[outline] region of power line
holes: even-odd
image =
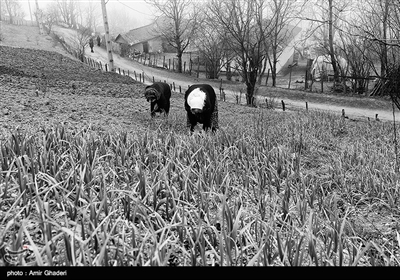
[[[144,13],[132,8],[132,7],[129,6],[118,0],[116,1],[123,5],[132,10],[138,13],[148,16],[152,16],[152,15]]]

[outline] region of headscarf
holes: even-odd
[[[145,95],[146,99],[153,99],[155,96],[156,100],[159,100],[161,96],[161,93],[159,91],[152,87],[150,87],[145,90]]]

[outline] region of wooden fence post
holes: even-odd
[[[223,81],[221,78],[219,90],[220,92],[220,100],[224,99],[223,98],[223,95],[222,94],[223,90],[222,85]]]

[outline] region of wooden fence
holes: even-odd
[[[121,69],[118,67],[113,71],[121,75],[128,76],[134,79],[139,82],[146,83],[146,82],[151,83],[157,82],[156,81],[155,77],[147,75],[144,71],[140,72],[133,71],[133,73],[128,70]],[[85,56],[83,58],[83,62],[93,68],[99,69],[106,72],[110,71],[108,64],[97,61],[89,57]],[[62,44],[65,49],[71,54],[79,59],[77,52],[64,41],[55,34],[54,34]],[[220,97],[220,101],[226,102],[226,95],[225,90],[223,87],[223,79],[220,79],[219,90]],[[184,87],[173,82],[169,84],[172,91],[183,94]],[[240,104],[242,103],[242,91],[233,96],[235,103]],[[153,60],[153,63],[150,56],[148,62],[150,66],[157,67],[157,60]],[[284,100],[281,99],[282,111],[286,111],[288,109],[286,104]],[[265,98],[265,103],[267,108],[271,108],[268,98]],[[345,110],[342,108],[342,117],[348,119],[348,118],[345,114]],[[309,110],[309,106],[308,102],[305,102],[305,110],[308,111]],[[256,102],[260,105],[264,102],[261,99]],[[379,121],[378,114],[375,114],[375,120]],[[268,82],[269,71],[266,78]],[[303,109],[298,107],[294,109]],[[289,82],[289,88],[290,86],[290,80]],[[275,106],[271,107],[273,108],[277,107]],[[166,83],[166,80],[163,81]]]
[[[11,23],[10,21],[10,17],[5,15],[1,16],[0,17],[0,21],[4,21],[9,23],[11,24],[18,25],[31,26],[37,26],[37,22],[35,21],[28,20],[21,18],[17,17],[13,17],[12,21],[14,21]]]

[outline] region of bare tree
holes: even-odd
[[[285,46],[293,39],[293,35],[294,30],[298,23],[299,20],[295,21],[295,16],[300,13],[301,13],[304,8],[304,5],[290,0],[270,0],[269,10],[271,14],[270,16],[271,26],[270,24],[271,29],[268,40],[266,40],[266,49],[270,51],[267,52],[268,56],[268,60],[270,65],[272,82],[272,87],[276,86],[277,64]],[[291,22],[294,25],[290,25]]]
[[[59,18],[59,13],[57,5],[55,2],[53,2],[49,4],[48,5],[45,9],[42,16],[44,26],[46,27],[48,35],[49,33],[50,35],[53,25],[56,24]]]
[[[86,8],[85,7],[86,21],[85,26],[87,26],[91,28],[91,29],[95,31],[96,29],[98,19],[101,19],[101,10],[99,5],[98,4],[91,1],[89,3],[88,1]]]
[[[78,30],[77,29],[75,35],[72,39],[71,45],[73,49],[77,52],[79,60],[80,59],[84,63],[84,59],[85,49],[88,44],[91,37],[92,32],[90,28],[82,28]]]
[[[5,3],[6,2],[2,1],[0,3],[0,20],[2,21],[4,19],[5,13],[6,8]]]
[[[150,4],[158,10],[161,15],[156,22],[158,30],[166,40],[169,45],[176,49],[178,61],[178,72],[182,73],[182,55],[191,42],[197,29],[198,21],[198,13],[194,8],[195,1],[191,0],[146,0],[146,3]]]
[[[61,18],[65,24],[72,28],[76,28],[76,6],[77,2],[72,0],[57,0],[57,3],[59,10]]]
[[[395,64],[399,62],[400,39],[399,35],[400,29],[400,2],[391,0],[367,0],[363,3],[365,7],[359,15],[359,19],[358,24],[355,25],[359,31],[359,33],[363,38],[372,42],[371,50],[375,52],[379,58],[380,64],[380,71],[375,70],[376,74],[383,77],[387,74],[387,70],[390,66],[390,64]]]
[[[87,4],[82,2],[79,2],[75,3],[75,19],[77,26],[88,26],[84,23],[86,20],[86,18],[84,14],[84,5]],[[90,3],[89,1],[88,3]]]
[[[77,2],[75,5],[75,15],[76,21],[79,26],[89,28],[93,31],[95,31],[97,25],[97,21],[101,18],[101,6],[98,0],[91,0],[87,1]],[[129,28],[129,18],[126,11],[119,9],[118,12],[118,16],[115,12],[115,19],[110,20],[118,25],[121,26],[126,26],[127,31]],[[126,30],[122,28],[121,28],[121,29]]]
[[[219,77],[220,71],[225,67],[227,70],[227,77],[228,75],[230,62],[232,61],[233,57],[231,49],[229,45],[229,39],[227,39],[227,36],[222,36],[223,32],[218,31],[213,21],[209,19],[205,18],[204,20],[199,21],[199,26],[197,34],[196,39],[194,39],[194,45],[198,48],[199,54],[202,58],[206,65],[206,73],[207,77],[211,79],[215,79]]]
[[[359,36],[357,36],[358,32],[353,26],[348,26],[339,32],[341,39],[342,45],[337,47],[339,47],[341,51],[341,55],[347,60],[349,68],[350,75],[355,77],[353,85],[353,91],[362,94],[366,92],[371,70],[374,66],[374,63],[376,55],[371,51],[372,47],[372,42],[364,39]],[[341,71],[343,75],[345,71]],[[340,66],[340,63],[337,65]]]
[[[24,13],[20,4],[18,0],[4,0],[4,3],[9,16],[9,20],[12,25],[14,22],[14,18],[18,17],[22,18],[24,17]]]
[[[132,29],[137,26],[137,19],[134,17],[130,16],[127,10],[122,8],[118,6],[113,6],[109,7],[107,4],[109,22],[110,34],[116,35],[117,34],[126,32]],[[95,12],[95,9],[94,11],[91,12]]]
[[[246,101],[248,105],[255,105],[254,95],[255,91],[258,73],[263,61],[266,57],[265,41],[268,33],[269,23],[265,19],[263,14],[267,3],[263,0],[251,0],[247,1],[233,0],[220,1],[216,0],[211,0],[209,4],[209,13],[215,18],[215,24],[219,26],[218,30],[224,32],[231,41],[232,50],[236,55],[242,74],[243,79],[246,85]]]
[[[317,25],[312,25],[309,31],[319,44],[319,49],[321,49],[324,54],[328,54],[330,58],[334,73],[334,79],[335,83],[340,83],[340,68],[337,59],[337,48],[336,44],[337,36],[335,38],[335,32],[339,29],[341,29],[342,17],[346,10],[350,5],[351,1],[335,0],[327,0],[329,1],[320,0],[312,3],[317,10],[309,17],[299,17],[308,20]]]

